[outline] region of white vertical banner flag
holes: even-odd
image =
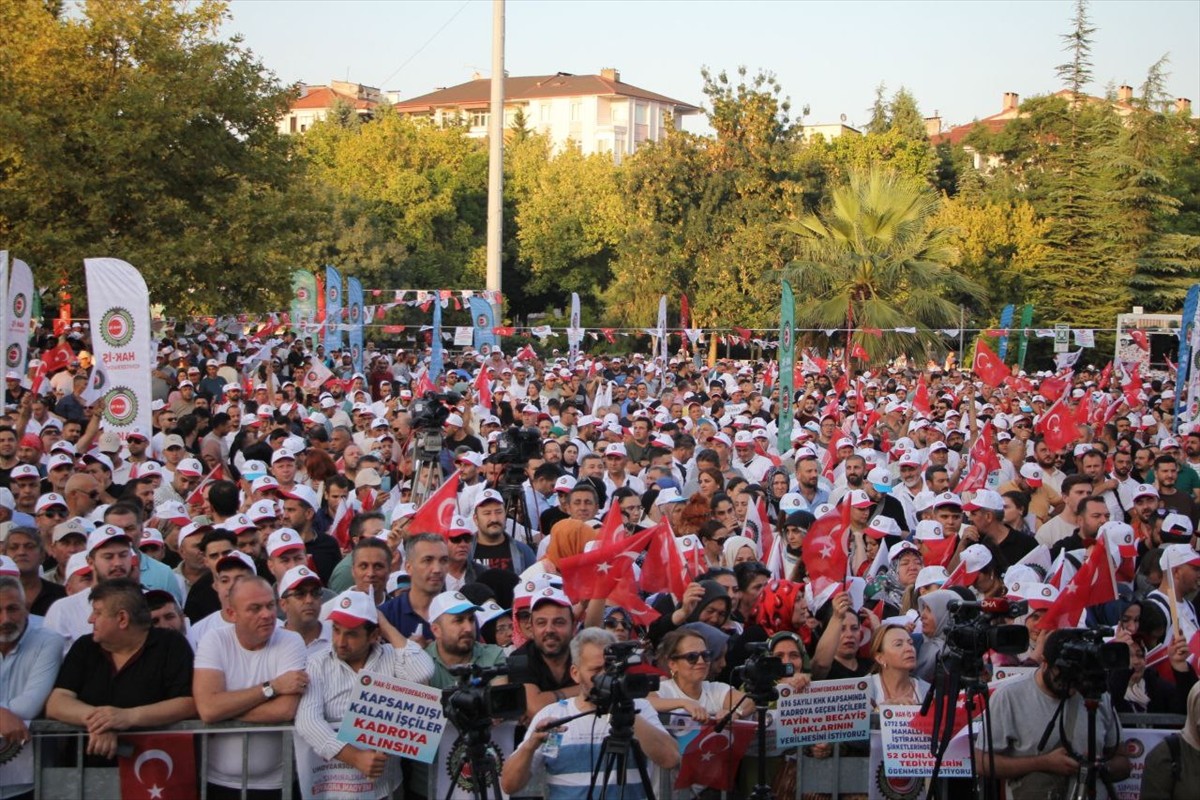
[[[146,283],[136,268],[121,260],[110,257],[84,260],[86,275],[90,321],[95,362],[102,365],[109,387],[101,404],[103,428],[124,435],[136,429],[148,436],[151,430],[151,380],[152,362],[150,305]]]
[[[578,294],[573,292],[571,298],[569,325],[567,332],[569,347],[569,363],[573,368],[579,359],[580,347],[584,332],[581,326],[580,303]]]
[[[10,311],[8,307],[7,296],[9,255],[7,250],[0,250],[0,353],[6,352],[7,331],[9,326]],[[0,405],[3,405],[3,396],[0,394]]]
[[[5,305],[8,317],[4,343],[4,365],[6,370],[11,370],[24,377],[27,365],[29,337],[32,331],[31,322],[33,302],[34,283],[31,270],[27,264],[19,259],[13,259],[9,270],[7,299]]]
[[[657,329],[658,345],[659,343],[660,376],[667,366],[668,360],[667,323],[667,297],[664,293],[660,298],[658,310]]]

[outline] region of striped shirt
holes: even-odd
[[[332,647],[326,645],[324,651],[309,656],[306,667],[310,683],[299,704],[295,719],[295,728],[299,736],[295,741],[297,749],[307,744],[319,758],[329,761],[346,745],[336,738],[337,728],[361,685],[356,672],[336,655]],[[373,646],[361,670],[427,685],[433,676],[433,661],[410,639],[400,651],[385,642]],[[388,797],[401,783],[401,759],[389,758],[383,774],[375,783],[376,792],[372,797]]]
[[[610,728],[608,715],[583,717],[569,722],[562,733],[557,754],[552,757],[545,755],[545,745],[538,747],[534,754],[531,769],[534,780],[541,774],[545,777],[545,800],[586,800],[591,782],[592,771],[600,755],[601,745]],[[583,710],[577,704],[578,698],[568,698],[546,706],[533,717],[525,737],[530,737],[544,722],[573,715]],[[626,773],[625,800],[640,800],[646,797],[636,765],[630,760]],[[665,732],[657,714],[646,699],[634,700],[638,715],[648,723]],[[647,760],[647,765],[653,775],[653,765]]]

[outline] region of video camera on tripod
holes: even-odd
[[[501,750],[489,739],[493,720],[517,719],[525,712],[526,698],[523,682],[528,678],[528,659],[524,656],[511,656],[502,664],[486,667],[472,663],[448,667],[449,673],[457,679],[456,684],[443,690],[442,703],[444,716],[459,732],[459,738],[453,745],[446,762],[452,783],[446,797],[451,796],[456,786],[470,788],[476,800],[488,800],[490,787],[492,799],[502,797],[498,783],[502,759]],[[491,681],[498,676],[509,676],[509,683],[492,686]]]
[[[1065,688],[1073,689],[1086,699],[1098,699],[1107,689],[1107,672],[1114,670],[1129,669],[1129,648],[1124,642],[1108,641],[1103,639],[1113,636],[1113,628],[1073,629],[1071,639],[1063,645],[1058,657],[1053,665],[1059,669],[1059,677]]]
[[[989,598],[978,602],[966,601],[953,601],[947,604],[953,623],[946,635],[947,649],[961,656],[965,667],[978,667],[968,674],[977,675],[982,669],[982,659],[985,652],[992,651],[1009,655],[1019,655],[1028,648],[1029,640],[1028,629],[1023,625],[1003,624],[1003,620],[1026,615],[1029,610],[1028,601],[1012,601],[1005,598]]]
[[[414,400],[410,408],[410,422],[415,434],[415,442],[417,453],[422,460],[436,460],[443,446],[442,428],[450,413],[450,408],[461,401],[461,395],[455,392],[440,393],[426,392],[423,397]]]
[[[743,686],[744,693],[757,701],[761,698],[765,698],[764,702],[770,702],[778,697],[776,685],[779,681],[794,674],[794,667],[790,664],[785,664],[780,657],[768,655],[768,642],[758,642],[746,645],[749,655],[744,663],[733,671],[735,681]]]
[[[594,678],[592,689],[586,699],[597,707],[597,714],[606,714],[613,710],[627,710],[632,714],[634,700],[645,698],[652,692],[659,689],[660,676],[646,673],[628,673],[630,666],[639,666],[644,663],[643,648],[637,641],[610,643],[605,649],[604,671]]]

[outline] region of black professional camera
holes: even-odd
[[[536,428],[524,428],[514,425],[501,433],[496,443],[496,450],[490,458],[495,463],[510,465],[516,464],[525,465],[530,459],[541,457],[541,434]]]
[[[746,645],[749,655],[745,662],[734,670],[735,683],[740,681],[746,694],[757,700],[761,697],[765,697],[767,702],[777,697],[776,683],[781,680],[794,674],[794,667],[790,664],[785,664],[780,657],[767,655],[768,642],[758,642]]]
[[[1004,619],[1022,616],[1028,613],[1028,601],[1011,601],[1004,598],[990,598],[981,602],[951,601],[948,606],[953,619],[953,627],[946,633],[948,646],[958,651],[965,657],[980,658],[989,650],[1008,655],[1019,655],[1027,650],[1029,643],[1028,629],[1023,625],[1000,624]]]
[[[1113,628],[1092,628],[1088,629],[1073,629],[1069,631],[1070,637],[1063,645],[1053,665],[1058,668],[1060,679],[1065,685],[1075,689],[1086,698],[1097,699],[1107,690],[1107,676],[1109,671],[1129,669],[1129,648],[1124,642],[1105,642],[1104,639],[1113,636]]]
[[[638,641],[610,643],[605,649],[604,671],[594,678],[592,689],[586,699],[597,707],[599,713],[606,713],[612,708],[632,708],[632,700],[648,697],[650,692],[659,690],[660,676],[644,673],[628,673],[629,667],[644,664],[643,649]]]
[[[467,664],[449,667],[450,674],[456,677],[458,682],[453,686],[443,690],[442,706],[445,716],[460,731],[485,730],[491,726],[493,719],[517,719],[524,713],[526,696],[523,684],[528,672],[528,661],[526,656],[510,656],[503,664],[491,667],[481,667],[475,664]],[[490,686],[489,681],[502,675],[509,675],[510,683]]]
[[[439,434],[450,412],[450,408],[455,405],[461,400],[461,396],[456,392],[442,393],[426,392],[423,397],[414,400],[409,410],[411,417],[411,424],[414,430],[420,431],[437,430]]]

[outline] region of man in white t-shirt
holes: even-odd
[[[303,640],[298,634],[277,627],[275,594],[269,583],[259,577],[242,577],[232,586],[228,603],[232,626],[212,631],[201,640],[196,656],[193,688],[200,718],[207,723],[230,720],[281,725],[290,725],[309,680],[305,670],[306,652]],[[290,776],[282,775],[282,737],[276,733],[249,735],[248,762],[244,766],[242,735],[216,735],[211,738],[207,775],[208,797],[217,800],[239,799],[243,767],[246,771],[246,787],[251,790],[279,791]]]
[[[609,715],[586,716],[554,729],[554,720],[596,709],[587,699],[596,676],[604,669],[604,649],[617,641],[612,633],[598,628],[586,628],[574,637],[571,643],[572,658],[571,675],[582,687],[579,696],[562,700],[546,706],[534,715],[523,741],[504,765],[501,778],[501,790],[510,796],[523,791],[535,773],[544,774],[546,800],[582,796],[590,785],[592,770],[600,751],[600,743],[609,731]],[[641,699],[635,701],[637,712],[634,723],[634,735],[650,762],[663,769],[673,769],[679,764],[680,754],[675,741],[662,725],[648,701]],[[626,788],[632,796],[644,796],[635,764],[631,762],[626,771]],[[550,750],[543,746],[551,735],[551,728],[555,739]]]

